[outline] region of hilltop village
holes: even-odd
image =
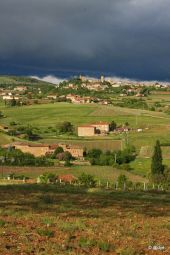
[[[143,82],[130,80],[126,80],[106,78],[102,75],[100,79],[94,79],[86,77],[80,75],[80,77],[71,79],[60,83],[58,85],[47,83],[30,78],[26,78],[25,82],[21,81],[16,78],[16,82],[6,82],[0,81],[0,97],[4,102],[5,104],[14,106],[17,105],[21,106],[23,105],[42,104],[52,102],[69,102],[75,104],[100,104],[107,105],[111,104],[115,105],[116,104],[121,106],[121,100],[126,100],[127,96],[131,99],[129,105],[132,104],[132,106],[136,104],[142,105],[142,102],[145,108],[150,106],[147,106],[143,103],[145,98],[151,93],[155,94],[159,93],[168,94],[170,93],[170,84],[165,82]],[[114,95],[121,99],[116,102],[113,99],[112,95]]]

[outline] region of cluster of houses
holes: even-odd
[[[68,94],[66,97],[66,99],[70,101],[71,103],[76,104],[85,104],[96,103],[106,105],[110,104],[109,103],[109,101],[107,100],[97,98],[88,96],[81,96],[73,94]]]
[[[92,98],[90,97],[80,97],[79,95],[69,94],[66,96],[66,99],[71,101],[73,103],[81,104],[82,102],[82,104],[94,102]]]
[[[18,149],[22,151],[24,153],[30,153],[34,155],[36,157],[45,156],[51,154],[53,154],[57,147],[62,147],[64,152],[68,152],[75,158],[79,159],[83,159],[84,153],[84,149],[81,147],[77,145],[70,145],[61,143],[55,144],[50,144],[52,145],[46,144],[38,144],[19,142],[16,142],[2,146],[5,148],[9,148]]]
[[[16,86],[16,87],[12,89],[8,88],[7,89],[5,88],[0,88],[0,97],[3,99],[1,100],[8,101],[14,100],[18,101],[22,98],[23,92],[24,94],[27,90],[27,87],[25,86]]]

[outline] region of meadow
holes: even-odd
[[[98,255],[110,254],[111,255],[156,255],[162,254],[169,255],[170,251],[169,241],[170,225],[170,198],[168,193],[140,192],[136,193],[101,191],[91,189],[64,187],[59,187],[55,185],[14,185],[12,186],[0,186],[0,254],[17,255],[21,254],[28,255],[44,255],[48,254],[71,255],[83,255],[87,254]],[[157,246],[159,250],[154,250]]]
[[[1,101],[0,108],[6,117],[0,120],[0,124],[9,125],[13,121],[21,125],[31,125],[34,127],[39,128],[39,132],[42,138],[39,142],[48,143],[52,143],[63,142],[82,146],[88,149],[97,148],[104,150],[115,150],[123,148],[125,146],[125,142],[135,146],[140,157],[140,165],[138,159],[131,163],[134,173],[140,174],[142,176],[146,176],[150,170],[150,159],[145,160],[146,157],[151,157],[155,142],[158,138],[163,143],[170,143],[170,116],[161,112],[153,112],[145,110],[123,108],[119,107],[99,105],[95,104],[84,105],[80,105],[65,103],[61,103],[47,104],[18,107],[6,107]],[[142,128],[144,131],[139,133],[135,131],[130,131],[126,138],[124,134],[112,134],[102,137],[98,137],[80,138],[74,135],[70,136],[66,135],[57,135],[55,130],[59,124],[66,120],[71,122],[76,127],[81,124],[92,123],[96,121],[110,121],[114,120],[118,125],[121,125],[128,121],[130,127],[134,128]],[[19,139],[0,133],[0,144],[10,143],[13,140],[19,140]],[[168,166],[170,165],[169,158],[169,151],[163,154],[166,160],[165,162]],[[140,155],[142,148],[148,146],[152,149],[145,150],[145,155]]]
[[[145,178],[132,172],[133,173],[120,169],[116,169],[112,167],[108,166],[80,166],[62,167],[64,166],[58,167],[12,167],[0,166],[0,175],[2,175],[2,170],[3,172],[3,176],[6,177],[10,174],[15,173],[17,175],[24,175],[31,178],[35,179],[40,175],[46,172],[55,174],[56,176],[66,174],[71,174],[77,177],[79,177],[83,172],[94,176],[96,180],[105,182],[109,181],[112,184],[116,182],[119,175],[122,174],[127,175],[128,179],[134,182],[147,182],[147,178]]]
[[[131,132],[129,135],[130,142],[134,143],[140,150],[140,147],[148,144],[153,145],[156,139],[160,139],[161,141],[166,142],[170,141],[169,137],[170,133],[170,116],[164,113],[158,112],[154,112],[143,110],[130,109],[118,107],[110,106],[106,106],[93,104],[85,105],[78,105],[66,103],[55,103],[53,104],[37,105],[18,107],[5,107],[2,103],[0,107],[6,117],[1,119],[0,123],[6,125],[10,125],[11,121],[21,125],[31,125],[34,127],[39,128],[39,132],[43,139],[50,139],[55,141],[55,139],[66,140],[76,140],[80,142],[80,140],[89,140],[118,140],[123,139],[122,135],[116,134],[111,135],[104,137],[84,139],[76,137],[77,136],[56,135],[56,127],[64,121],[69,121],[77,128],[78,125],[91,123],[99,121],[106,121],[110,122],[113,120],[118,124],[116,125],[121,125],[128,121],[130,127],[135,128],[143,128],[143,133]]]

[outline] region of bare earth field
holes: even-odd
[[[170,199],[169,194],[159,193],[128,193],[112,192],[96,193],[97,190],[85,190],[78,188],[71,188],[52,186],[24,185],[26,186],[0,186],[0,254],[7,255],[46,255],[63,254],[75,255],[87,254],[98,255],[102,254],[137,255],[142,254],[155,255],[159,254],[170,255]],[[157,247],[163,251],[153,250]]]

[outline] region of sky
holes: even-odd
[[[58,77],[67,77],[73,75],[84,74],[92,76],[116,76],[142,80],[170,80],[170,0],[0,0],[0,74],[12,74],[41,76],[50,75]]]

